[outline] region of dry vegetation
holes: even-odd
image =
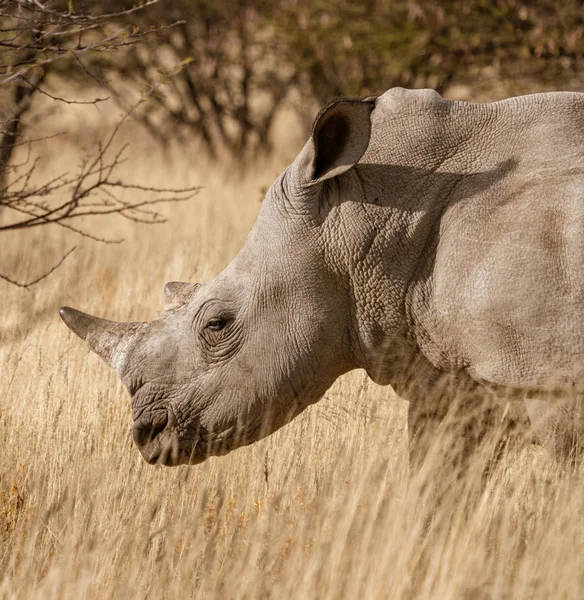
[[[323,401],[269,439],[197,467],[148,467],[132,444],[129,399],[111,370],[81,345],[58,319],[57,308],[66,303],[112,319],[152,319],[162,307],[162,286],[169,280],[208,280],[231,260],[254,220],[263,186],[269,184],[300,144],[289,135],[281,137],[288,155],[274,157],[259,169],[238,175],[186,161],[182,152],[166,159],[128,130],[135,144],[127,175],[145,185],[205,185],[200,195],[188,203],[168,207],[168,223],[152,227],[118,220],[86,223],[97,231],[122,234],[127,240],[121,245],[102,245],[76,238],[78,249],[57,272],[28,291],[0,282],[2,317],[0,324],[0,440],[0,598],[393,598],[471,599],[494,598],[581,598],[584,582],[584,486],[578,474],[565,474],[534,446],[506,457],[483,490],[474,476],[449,491],[436,511],[431,513],[425,500],[428,488],[424,473],[408,482],[406,466],[406,405],[387,389],[375,387],[359,372],[339,380]],[[14,274],[30,280],[73,243],[61,229],[49,227],[3,239],[2,262]],[[79,160],[79,147],[59,137],[46,143],[38,176],[45,177],[56,169],[75,167]],[[95,135],[104,109],[84,109],[83,128],[73,132],[87,145]],[[284,122],[281,128],[293,130],[293,124]]]

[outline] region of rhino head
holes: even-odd
[[[161,318],[145,323],[114,323],[65,307],[59,311],[64,321],[91,349],[114,368],[132,397],[133,437],[146,462],[172,465],[200,463],[210,456],[224,454],[269,435],[319,399],[339,375],[360,365],[354,350],[359,345],[351,311],[350,289],[340,260],[331,259],[330,248],[344,240],[331,240],[323,225],[330,210],[329,197],[334,197],[339,184],[335,179],[355,166],[369,145],[374,99],[337,101],[323,110],[314,123],[312,135],[294,162],[269,189],[253,229],[234,261],[215,279],[207,284],[170,283],[165,286],[166,304]]]

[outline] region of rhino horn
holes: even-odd
[[[188,301],[189,298],[200,288],[200,284],[196,283],[186,283],[175,281],[166,283],[164,290],[165,300],[164,311],[175,307]]]
[[[190,284],[176,281],[172,281],[167,283],[164,288],[164,292],[166,300],[172,300],[183,292]]]
[[[86,342],[90,349],[99,356],[119,373],[124,363],[124,359],[136,333],[145,324],[139,323],[120,323],[98,318],[69,307],[62,307],[59,311],[60,316],[68,327],[78,336]]]

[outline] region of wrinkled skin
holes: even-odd
[[[394,88],[378,98],[333,103],[317,116],[311,137],[294,163],[270,187],[256,222],[239,254],[218,278],[204,285],[171,283],[166,286],[167,304],[160,319],[146,324],[114,324],[65,307],[61,312],[66,323],[116,369],[132,396],[134,438],[146,460],[171,465],[202,462],[208,456],[223,454],[272,433],[320,398],[340,374],[362,367],[376,383],[389,384],[410,402],[409,426],[412,445],[421,456],[459,391],[472,403],[477,396],[511,397],[513,420],[526,425],[544,413],[541,437],[547,439],[551,412],[524,403],[549,393],[579,400],[584,379],[584,268],[584,94],[556,93],[527,96],[485,105],[449,102],[430,90],[410,91]]]

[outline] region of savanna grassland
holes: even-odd
[[[0,281],[2,314],[0,325],[0,598],[380,598],[485,599],[582,598],[584,594],[584,486],[581,473],[566,473],[534,445],[506,455],[484,488],[474,476],[449,490],[435,510],[429,509],[427,472],[408,480],[406,403],[357,372],[339,380],[323,400],[269,439],[198,466],[170,469],[146,464],[132,444],[129,398],[114,373],[69,332],[57,315],[64,303],[113,320],[146,320],[155,318],[163,306],[163,285],[170,280],[205,281],[215,276],[232,259],[254,221],[264,188],[293,157],[301,143],[292,120],[280,124],[279,153],[255,167],[241,170],[209,164],[195,152],[171,151],[166,155],[130,126],[121,133],[134,144],[124,169],[126,177],[146,185],[203,185],[195,199],[163,208],[168,220],[162,225],[138,225],[120,218],[83,223],[87,231],[126,239],[122,244],[101,245],[56,227],[2,236],[1,267],[16,277],[30,278],[56,262],[73,244],[78,247],[57,272],[27,291]],[[91,107],[61,123],[47,122],[46,129],[66,128],[70,136],[45,142],[37,175],[43,177],[76,167],[84,150],[111,125],[104,117],[104,108]]]

